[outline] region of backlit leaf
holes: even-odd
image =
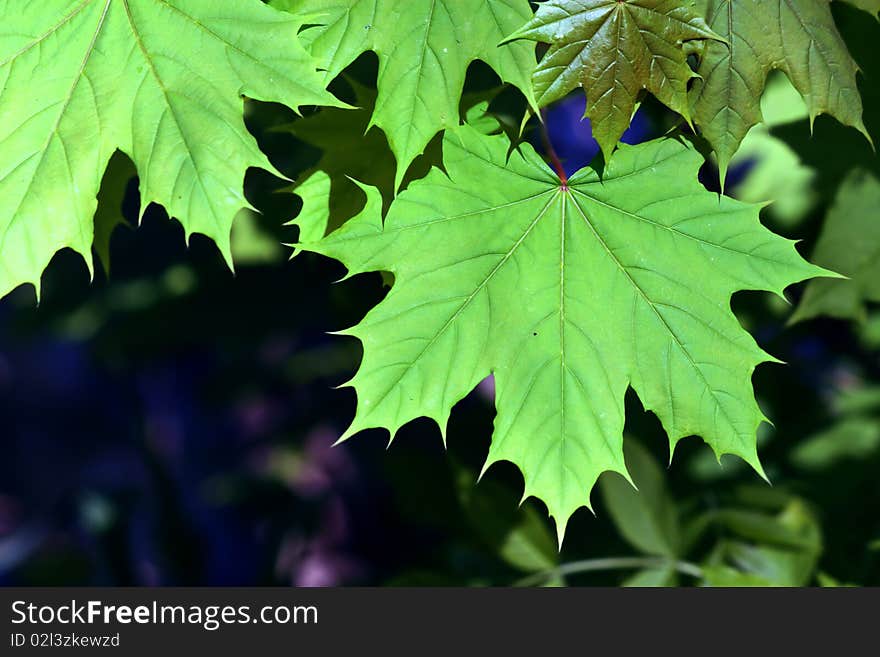
[[[600,178],[593,169],[583,169],[563,185],[528,144],[509,156],[506,136],[486,137],[465,126],[445,134],[444,172],[436,169],[396,197],[383,224],[380,194],[370,187],[365,211],[319,241],[300,246],[339,259],[351,272],[391,271],[395,281],[386,298],[355,327],[343,333],[358,337],[364,345],[364,361],[350,385],[358,391],[358,413],[344,437],[370,427],[384,427],[394,434],[404,424],[420,416],[432,417],[444,431],[452,407],[491,372],[495,374],[497,418],[487,465],[506,459],[518,465],[525,477],[525,495],[544,499],[562,537],[567,520],[578,507],[587,505],[596,477],[608,470],[626,474],[622,445],[624,395],[629,385],[664,424],[672,448],[683,436],[701,435],[718,454],[735,453],[760,470],[754,435],[764,417],[755,401],[750,377],[756,365],[769,359],[737,321],[729,306],[730,296],[742,288],[782,292],[786,285],[824,272],[801,259],[791,243],[760,226],[757,207],[708,192],[696,180],[702,157],[687,145],[670,138],[620,150]]]
[[[27,281],[39,289],[40,275],[55,252],[68,246],[83,255],[91,269],[93,221],[102,174],[117,148],[130,157],[139,173],[142,213],[151,202],[163,204],[170,215],[180,219],[188,236],[197,231],[211,237],[229,262],[232,219],[247,203],[241,186],[248,166],[274,170],[244,126],[242,95],[296,107],[306,104],[339,104],[326,90],[311,58],[298,41],[299,20],[254,0],[217,3],[210,0],[47,0],[40,2],[0,1],[0,295]]]

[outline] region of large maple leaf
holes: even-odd
[[[254,0],[217,3],[210,0],[45,0],[41,2],[0,1],[0,279],[0,295],[27,281],[39,289],[40,275],[55,252],[67,246],[82,254],[91,268],[93,221],[101,176],[114,151],[121,150],[131,158],[140,174],[141,208],[157,201],[183,223],[187,236],[196,231],[212,238],[230,261],[230,230],[235,213],[248,205],[241,186],[248,166],[274,170],[244,126],[242,95],[261,100],[282,102],[294,108],[306,104],[339,104],[327,91],[312,59],[297,39],[299,20]]]
[[[396,185],[400,184],[409,166],[438,132],[459,123],[458,105],[468,66],[477,58],[492,67],[502,80],[518,87],[531,102],[532,96],[530,77],[536,63],[534,46],[523,43],[498,46],[503,39],[532,15],[527,0],[274,0],[274,4],[294,11],[315,14],[318,25],[305,30],[302,37],[310,41],[312,53],[322,62],[328,82],[365,51],[373,51],[379,56],[378,96],[371,122],[384,131],[397,160]]]
[[[703,158],[687,145],[670,138],[620,150],[601,176],[587,167],[563,184],[528,144],[510,154],[506,136],[487,137],[466,126],[445,134],[443,172],[437,168],[396,197],[383,224],[379,192],[367,187],[369,203],[362,213],[322,239],[300,246],[339,259],[352,274],[376,270],[393,272],[395,281],[387,297],[355,327],[342,333],[359,337],[365,350],[361,367],[350,383],[358,393],[357,415],[344,437],[369,427],[385,427],[393,434],[405,423],[422,415],[435,419],[444,431],[452,406],[489,374],[495,375],[497,417],[487,464],[506,459],[521,467],[526,493],[544,499],[561,535],[568,519],[579,506],[588,505],[592,485],[604,470],[626,473],[622,448],[625,391],[632,385],[646,407],[662,420],[672,447],[684,436],[701,435],[718,454],[736,453],[760,471],[754,434],[764,418],[754,398],[750,377],[757,364],[770,359],[738,323],[728,304],[733,293],[747,288],[781,293],[788,284],[824,273],[798,256],[792,242],[775,235],[759,224],[758,207],[705,191],[696,178]]]
[[[828,0],[708,0],[706,14],[708,24],[730,44],[707,42],[698,71],[701,78],[692,91],[694,120],[715,151],[723,180],[729,163],[749,129],[762,121],[760,101],[768,73],[773,69],[782,69],[805,99],[811,121],[820,113],[829,113],[842,123],[856,128],[871,140],[862,120],[862,105],[856,82],[857,65],[850,55],[835,25]]]
[[[679,0],[550,0],[540,5],[534,18],[509,37],[513,39],[525,38],[550,43],[550,48],[537,67],[533,79],[537,101],[542,106],[558,100],[577,87],[582,87],[587,97],[586,114],[591,120],[594,135],[607,159],[629,125],[640,94],[645,88],[662,102],[689,120],[687,85],[694,74],[687,64],[683,41],[718,38],[694,10]]]

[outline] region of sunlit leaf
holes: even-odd
[[[316,25],[303,33],[325,72],[325,81],[329,82],[364,52],[373,51],[379,56],[378,95],[370,123],[384,130],[397,161],[396,184],[400,184],[409,166],[438,132],[459,123],[458,105],[468,67],[474,60],[482,60],[494,69],[502,80],[518,87],[528,99],[532,98],[530,76],[535,64],[534,46],[525,43],[498,45],[506,36],[532,15],[527,0],[275,0],[273,4],[294,12],[314,15]]]
[[[230,263],[230,232],[234,216],[247,205],[242,186],[246,168],[257,167],[275,171],[244,126],[242,94],[260,100],[283,102],[293,108],[306,104],[340,104],[327,92],[310,56],[298,42],[299,21],[294,16],[273,10],[258,0],[219,3],[208,0],[47,0],[43,2],[0,1],[0,187],[0,295],[25,282],[39,288],[40,275],[56,251],[68,247],[82,254],[90,268],[96,198],[106,165],[117,148],[130,157],[139,173],[142,213],[152,201],[164,205],[169,214],[182,220],[187,237],[196,231],[212,238]]]
[[[630,385],[664,424],[672,447],[684,436],[701,435],[718,454],[735,453],[760,470],[754,433],[765,418],[755,401],[750,378],[755,367],[769,358],[739,325],[729,306],[730,295],[743,288],[781,292],[788,284],[824,273],[798,256],[793,244],[760,226],[757,207],[707,192],[696,180],[701,157],[685,144],[669,138],[622,149],[600,177],[593,169],[582,169],[564,185],[527,144],[508,157],[509,144],[505,136],[485,137],[466,125],[446,135],[443,148],[445,172],[435,169],[396,198],[383,224],[379,193],[369,187],[366,211],[323,239],[300,247],[337,258],[353,273],[389,270],[396,280],[387,297],[356,327],[342,333],[358,337],[364,345],[363,363],[351,383],[359,397],[356,416],[345,437],[368,427],[384,427],[394,434],[404,423],[421,416],[433,417],[444,431],[452,406],[492,372],[497,385],[495,433],[486,466],[502,459],[516,463],[525,475],[525,494],[544,499],[561,535],[570,515],[589,502],[589,493],[599,475],[608,469],[626,475],[622,444],[624,394]]]

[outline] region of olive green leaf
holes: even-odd
[[[771,133],[772,128],[802,120],[806,122],[808,115],[803,99],[784,74],[778,73],[770,76],[761,99],[763,122],[749,131],[729,165],[745,172],[727,193],[746,202],[772,202],[764,211],[776,224],[790,229],[805,217],[816,205],[820,198],[815,186],[818,176],[816,170],[802,162],[797,153],[783,141]]]
[[[359,108],[355,110],[327,108],[282,128],[303,141],[322,150],[323,155],[315,167],[305,172],[292,189],[303,201],[302,211],[287,225],[299,226],[299,242],[316,241],[358,213],[364,206],[365,196],[361,186],[365,184],[377,188],[383,197],[383,214],[395,195],[395,161],[383,133],[369,124],[376,96],[375,92],[349,79]],[[488,101],[466,94],[461,101],[461,110],[467,123],[486,135],[501,129],[498,119],[488,113]],[[441,163],[440,144],[435,138],[423,154],[415,159],[403,181],[404,187],[412,180],[424,177],[433,165]]]
[[[626,465],[638,490],[617,475],[606,475],[599,480],[603,500],[619,533],[634,547],[643,553],[674,558],[680,556],[681,544],[681,534],[675,505],[666,486],[664,472],[647,450],[632,439],[626,439],[625,444]]]
[[[822,112],[830,114],[846,125],[854,127],[870,139],[862,121],[862,105],[856,82],[857,65],[850,55],[835,25],[828,0],[708,0],[705,17],[710,27],[727,40],[728,44],[706,42],[698,71],[701,78],[692,89],[694,121],[715,151],[723,182],[730,161],[749,129],[762,121],[760,101],[767,74],[774,69],[783,70],[805,100],[811,121]]]
[[[792,450],[790,458],[795,465],[806,470],[820,470],[848,461],[855,462],[869,459],[880,450],[880,420],[870,417],[857,416],[842,418],[827,429],[807,437]]]
[[[542,498],[556,522],[560,540],[569,517],[581,506],[589,506],[591,489],[602,471],[616,471],[627,477],[622,444],[625,392],[630,385],[663,423],[672,448],[684,436],[701,435],[717,453],[736,453],[760,471],[754,432],[765,419],[755,400],[750,378],[756,365],[770,359],[739,324],[728,303],[735,290],[752,289],[781,293],[788,284],[825,273],[801,259],[791,243],[760,226],[757,207],[706,191],[696,179],[702,159],[694,149],[672,138],[632,147],[624,145],[600,177],[594,169],[582,169],[564,185],[528,144],[511,153],[507,136],[483,136],[468,125],[446,132],[443,149],[445,171],[434,169],[395,198],[383,223],[379,191],[368,187],[366,210],[324,238],[299,246],[340,260],[350,272],[391,271],[395,281],[386,298],[355,327],[341,333],[359,338],[365,350],[361,367],[349,384],[358,394],[358,411],[344,438],[369,427],[385,427],[393,436],[402,425],[422,415],[435,419],[444,433],[451,408],[491,372],[495,377],[497,418],[486,466],[504,459],[517,464],[525,477],[525,495]]]
[[[576,87],[582,87],[587,97],[586,115],[590,118],[594,135],[607,159],[630,123],[640,93],[645,88],[667,106],[690,120],[687,92],[688,81],[695,75],[687,64],[683,41],[718,38],[694,10],[679,0],[550,0],[540,5],[534,18],[512,35],[510,39],[524,38],[549,43],[550,48],[537,67],[533,79],[537,102],[543,106],[561,98]]]
[[[183,223],[187,237],[196,231],[212,238],[230,262],[230,228],[238,210],[249,205],[243,195],[243,179],[248,166],[274,170],[244,126],[242,96],[284,103],[294,108],[306,104],[340,104],[326,90],[314,62],[298,40],[299,19],[252,0],[219,3],[208,0],[45,0],[41,2],[0,1],[0,216],[0,295],[25,282],[39,288],[40,275],[56,251],[68,246],[83,255],[90,269],[97,195],[104,170],[116,149],[132,159],[140,177],[141,212],[152,202],[160,203]]]

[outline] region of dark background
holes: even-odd
[[[531,499],[518,508],[522,480],[509,464],[494,466],[479,485],[473,484],[489,445],[493,413],[491,380],[455,407],[444,452],[436,425],[419,419],[404,428],[388,451],[386,433],[371,430],[335,448],[330,447],[354,414],[354,392],[332,389],[352,376],[361,355],[357,341],[325,333],[354,325],[385,293],[378,273],[335,284],[343,270],[334,262],[306,253],[288,262],[288,251],[272,243],[295,241],[296,230],[282,225],[298,212],[299,200],[269,173],[248,172],[247,195],[264,215],[242,219],[252,229],[236,236],[238,263],[233,276],[210,241],[196,235],[187,247],[181,227],[154,205],[137,229],[137,182],[129,182],[121,211],[131,226],[113,232],[109,279],[99,267],[92,283],[79,256],[60,252],[46,272],[39,307],[30,288],[20,288],[0,302],[0,583],[7,585],[290,585],[421,584],[504,585],[516,583],[618,584],[638,572],[644,584],[880,584],[880,313],[874,308],[865,324],[823,319],[786,327],[791,307],[764,294],[742,293],[734,298],[734,310],[763,347],[789,365],[762,365],[753,379],[759,401],[776,426],[760,432],[760,452],[772,488],[732,457],[719,464],[698,438],[684,440],[667,470],[666,436],[633,395],[627,400],[627,449],[645,447],[661,480],[639,500],[609,481],[593,494],[596,517],[583,508],[572,519],[560,554],[543,504]],[[773,130],[819,172],[818,201],[806,213],[783,222],[765,213],[764,222],[789,237],[804,239],[799,250],[808,256],[837,183],[854,156],[877,160],[856,133],[820,116],[812,141],[806,119]],[[295,132],[302,121],[284,107],[247,103],[248,125],[276,166],[292,180],[302,179],[322,153]],[[550,109],[547,121],[550,139],[571,172],[591,161],[598,151],[583,115],[584,98],[575,96]],[[845,7],[835,12],[864,75],[867,115],[875,88],[877,27],[867,15]],[[467,91],[492,100],[491,110],[514,125],[523,101],[513,90],[498,90],[492,72],[478,63],[471,67]],[[663,134],[675,119],[646,100],[624,140],[635,142]],[[672,555],[639,535],[638,518],[673,515],[679,538]],[[760,156],[733,165],[725,190],[735,195],[756,169]],[[376,59],[368,54],[348,70],[349,80],[369,86],[375,82]],[[666,571],[666,560],[699,565],[700,576]],[[707,165],[701,176],[708,188],[718,190],[717,174]],[[338,80],[333,91],[354,100],[351,84]],[[437,160],[438,142],[417,169]],[[526,136],[540,148],[534,120]],[[795,303],[803,286],[788,291]]]

